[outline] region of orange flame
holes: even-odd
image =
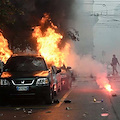
[[[105,89],[110,92],[114,90],[112,89],[110,84],[107,84],[103,87],[107,88]]]
[[[38,55],[42,55],[44,57],[48,64],[52,64],[53,66],[53,64],[59,67],[60,66],[64,63],[65,65],[65,58],[66,54],[69,54],[70,44],[66,43],[66,44],[62,50],[57,46],[60,44],[63,37],[59,32],[58,34],[55,30],[57,29],[57,26],[54,26],[52,22],[50,20],[50,25],[43,34],[43,31],[41,29],[44,25],[44,24],[48,19],[49,21],[49,15],[45,14],[45,16],[41,19],[40,24],[41,22],[41,26],[38,26],[34,28],[34,31],[32,35],[37,39],[37,47]]]
[[[109,85],[109,81],[106,76],[106,73],[99,73],[98,75],[97,73],[97,79],[96,80],[97,84],[101,87],[99,88],[104,88],[108,91],[110,92],[114,90],[112,89],[110,83]]]
[[[0,60],[4,62],[5,64],[6,62],[11,55],[13,54],[11,50],[8,48],[8,44],[7,39],[4,38],[1,32],[0,35]]]

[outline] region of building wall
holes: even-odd
[[[92,56],[94,47],[93,36],[93,27],[95,23],[96,23],[98,19],[97,20],[97,16],[95,16],[91,15],[91,14],[93,10],[93,2],[92,0],[88,2],[88,1],[89,0],[85,1],[87,0],[84,0],[80,2],[77,0],[76,1],[73,6],[74,14],[75,14],[75,18],[70,20],[69,23],[69,25],[73,27],[79,31],[80,39],[80,41],[78,41],[74,42],[77,54],[83,54],[81,55],[90,54],[91,54]]]

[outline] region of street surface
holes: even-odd
[[[72,87],[69,91],[65,90],[61,91],[57,97],[55,97],[55,100],[59,100],[59,103],[54,103],[51,105],[46,105],[43,103],[39,104],[34,101],[35,102],[29,101],[30,102],[24,101],[20,102],[22,103],[16,102],[8,105],[2,106],[0,108],[0,120],[120,120],[120,93],[120,86],[119,88],[120,82],[120,78],[118,77],[114,78],[110,78],[110,84],[111,84],[114,91],[110,93],[104,89],[99,88],[99,87],[96,83],[95,78],[85,77],[79,77],[73,82]],[[64,100],[71,100],[71,102],[69,103],[65,103]]]

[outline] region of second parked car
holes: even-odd
[[[61,68],[61,74],[62,88],[65,89],[70,89],[72,84],[72,80],[71,71],[70,72],[71,67],[66,67],[64,64]]]

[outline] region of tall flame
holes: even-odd
[[[58,34],[55,30],[57,29],[57,26],[54,26],[52,22],[50,20],[50,25],[46,30],[44,33],[42,30],[42,28],[47,20],[49,20],[49,15],[45,14],[45,16],[41,19],[40,24],[41,22],[41,26],[38,26],[34,28],[34,31],[32,35],[37,39],[37,47],[38,55],[42,55],[44,57],[48,64],[53,64],[59,67],[60,66],[64,63],[65,65],[65,60],[66,54],[69,54],[70,44],[66,43],[66,44],[62,50],[57,46],[60,44],[63,37],[59,32]]]
[[[0,34],[0,60],[5,63],[6,63],[6,62],[11,55],[13,54],[11,50],[8,48],[8,44],[7,39],[6,40],[3,36],[1,32]]]

